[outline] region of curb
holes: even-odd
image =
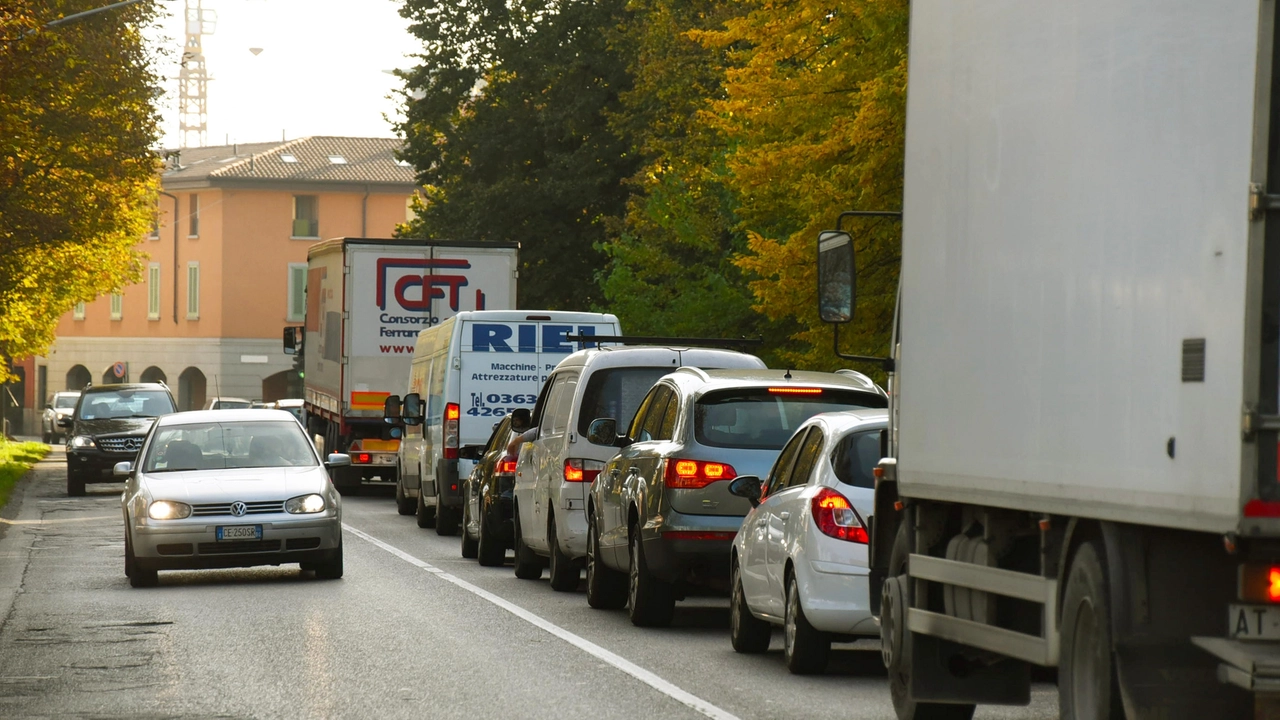
[[[22,591],[22,581],[31,556],[31,550],[21,545],[24,534],[16,527],[5,521],[18,519],[24,507],[27,493],[33,485],[39,473],[54,471],[61,463],[52,459],[52,451],[31,467],[15,484],[6,505],[0,509],[0,633],[4,630],[17,597]]]

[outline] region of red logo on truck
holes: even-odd
[[[468,284],[467,276],[459,274],[432,274],[434,269],[465,270],[471,267],[470,261],[463,259],[378,258],[377,263],[377,276],[376,297],[378,309],[387,310],[388,271],[392,269],[423,269],[423,274],[405,274],[394,281],[393,292],[396,303],[407,311],[429,311],[433,299],[444,299],[447,291],[449,306],[454,312],[459,310],[461,288]],[[409,288],[420,288],[417,297],[408,297]]]

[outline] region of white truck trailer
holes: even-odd
[[[517,243],[466,243],[441,241],[337,238],[318,243],[309,249],[303,362],[306,424],[309,431],[320,438],[327,452],[346,452],[352,454],[352,467],[337,469],[334,481],[342,490],[358,490],[362,484],[396,485],[398,440],[386,437],[389,429],[382,420],[385,400],[392,394],[403,396],[407,392],[409,373],[418,331],[434,326],[462,311],[513,308],[516,301]]]
[[[911,3],[902,256],[898,307],[890,354],[892,414],[876,496],[870,561],[894,703],[899,718],[968,718],[975,704],[1026,704],[1033,666],[1056,667],[1062,718],[1270,718],[1280,686],[1280,483],[1277,478],[1277,432],[1280,424],[1280,213],[1280,123],[1276,0],[1083,0],[1057,4],[1022,0],[915,0]],[[831,322],[842,322],[854,308],[835,258],[858,243],[837,232],[820,239],[821,314]]]

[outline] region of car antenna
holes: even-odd
[[[788,379],[788,380],[792,379],[791,371],[792,370],[788,369],[784,375],[784,379]]]

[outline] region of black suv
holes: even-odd
[[[87,483],[115,481],[112,470],[119,461],[134,461],[156,417],[176,411],[176,405],[168,388],[162,383],[138,383],[134,384],[111,384],[87,387],[83,392],[71,417],[58,419],[59,427],[66,428],[67,490],[69,496],[83,496]]]

